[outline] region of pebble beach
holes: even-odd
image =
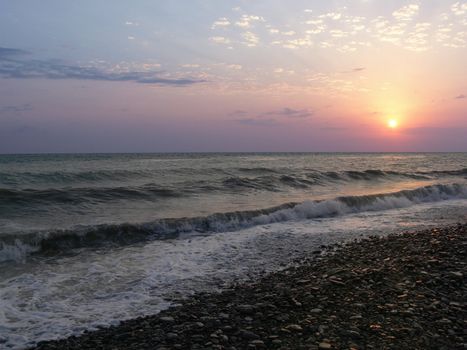
[[[467,261],[467,224],[456,225],[413,232],[403,232],[383,237],[372,237],[344,244],[330,246],[311,252],[307,258],[284,270],[266,275],[258,280],[240,284],[215,294],[200,293],[181,301],[176,305],[156,315],[122,322],[118,325],[59,340],[40,342],[35,349],[207,349],[402,349],[465,349],[467,345],[465,308]]]

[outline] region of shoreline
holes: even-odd
[[[467,223],[392,235],[381,238],[374,237],[346,244],[324,255],[310,253],[310,257],[297,265],[215,294],[201,293],[181,301],[180,306],[174,306],[155,315],[124,321],[118,325],[59,340],[40,342],[34,349],[229,349],[395,349],[465,349],[467,340],[464,334],[466,314],[465,309],[467,262]]]

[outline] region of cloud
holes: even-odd
[[[210,37],[210,40],[217,44],[228,44],[230,43],[230,39],[220,36],[213,36],[215,37]]]
[[[456,95],[455,99],[463,99],[467,98],[467,96],[463,94],[461,94],[457,96]]]
[[[450,5],[448,1],[442,14],[428,22],[418,22],[417,18],[421,14],[423,2],[416,0],[412,0],[411,3],[373,18],[353,15],[344,7],[331,11],[320,13],[305,9],[306,14],[304,20],[268,24],[264,17],[253,15],[243,15],[235,19],[220,18],[230,23],[229,27],[219,28],[212,27],[221,31],[218,42],[227,44],[232,43],[240,43],[253,49],[260,46],[265,47],[269,45],[278,48],[292,49],[296,50],[310,48],[331,48],[343,53],[354,52],[375,45],[389,43],[414,52],[426,51],[439,46],[454,48],[462,48],[467,46],[467,40],[465,34],[467,4],[463,1],[458,1]],[[263,40],[262,33],[267,33],[271,40]],[[239,33],[234,30],[236,26],[243,30]]]
[[[144,84],[151,84],[173,86],[182,86],[205,82],[205,80],[200,80],[189,78],[176,78],[172,79],[161,75],[162,72],[148,71],[131,71],[117,72],[104,70],[93,66],[81,66],[64,63],[63,61],[50,59],[48,60],[24,59],[21,56],[28,52],[18,49],[4,48],[0,48],[0,78],[11,79],[31,79],[35,78],[57,80],[69,79],[117,82],[134,82]]]
[[[282,124],[280,119],[286,118],[297,119],[302,119],[310,117],[313,114],[307,109],[297,110],[286,107],[285,108],[278,110],[267,112],[257,115],[253,117],[247,117],[248,112],[243,110],[237,110],[230,113],[229,112],[229,116],[236,117],[243,117],[239,118],[233,120],[241,124],[256,126],[273,126]]]
[[[0,60],[3,59],[7,59],[12,57],[25,55],[29,54],[29,52],[24,50],[14,48],[10,48],[0,47]]]
[[[234,70],[241,70],[243,68],[242,65],[236,64],[230,64],[226,66],[228,68]]]
[[[31,105],[29,104],[24,104],[20,105],[12,105],[0,106],[0,114],[5,113],[15,113],[15,114],[23,112],[32,110],[33,109]]]
[[[419,9],[419,5],[417,4],[410,4],[408,5],[403,7],[393,12],[393,17],[398,20],[403,21],[408,21],[412,19],[418,13]]]
[[[324,131],[335,132],[348,130],[348,128],[344,127],[333,127],[329,126],[327,127],[321,127],[320,129]]]
[[[454,14],[459,16],[464,14],[467,13],[467,3],[465,3],[461,4],[460,2],[456,2],[451,6],[451,10]]]
[[[220,18],[212,24],[211,29],[214,29],[218,27],[227,27],[231,25],[231,23],[227,18],[223,17]]]
[[[365,70],[365,67],[358,67],[356,68],[355,68],[351,71],[356,72]]]
[[[255,34],[249,31],[242,33],[242,36],[245,41],[244,44],[249,47],[256,47],[259,42],[259,37]]]
[[[234,24],[237,26],[243,28],[250,28],[254,22],[265,22],[265,20],[263,17],[254,15],[242,15],[242,17]]]
[[[241,118],[243,119],[239,119],[233,120],[241,124],[255,126],[273,126],[278,124],[276,120],[273,118]]]
[[[338,20],[341,19],[342,15],[341,13],[337,12],[330,12],[321,15],[317,17],[320,18],[329,18],[334,20]]]
[[[297,110],[292,109],[287,107],[284,108],[280,110],[274,111],[273,111],[265,113],[265,115],[271,115],[290,118],[307,118],[313,115],[313,113],[307,109]]]
[[[249,112],[242,110],[236,110],[231,112],[227,115],[232,116],[240,116],[245,115]]]
[[[415,127],[413,128],[409,128],[401,129],[401,132],[411,135],[429,136],[440,137],[458,137],[463,139],[467,133],[467,128],[463,127],[444,127],[446,128],[438,127]]]

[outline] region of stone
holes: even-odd
[[[177,339],[179,337],[177,333],[170,332],[166,334],[166,337],[171,340]]]
[[[296,324],[291,324],[287,326],[286,325],[286,329],[292,330],[295,331],[302,331],[303,329],[300,325]]]
[[[240,332],[240,336],[245,339],[250,340],[255,340],[261,338],[258,335],[253,332],[246,330],[241,330]]]
[[[257,347],[261,347],[265,345],[263,341],[258,339],[257,340],[253,340],[249,343],[255,345]]]
[[[238,305],[237,308],[241,313],[250,314],[254,312],[255,308],[253,305],[245,304],[241,305]]]

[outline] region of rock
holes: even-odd
[[[320,342],[318,345],[319,349],[331,349],[331,347],[332,347],[330,343],[326,342]]]
[[[177,339],[179,337],[177,333],[170,332],[166,334],[166,337],[171,340]]]
[[[291,324],[287,326],[286,325],[286,329],[296,331],[298,332],[303,330],[303,329],[300,325],[296,324]]]
[[[245,339],[250,340],[255,340],[261,338],[258,335],[250,331],[246,330],[241,330],[240,332],[240,336]]]
[[[164,322],[171,323],[175,321],[173,317],[169,316],[164,316],[166,317],[161,317],[160,320]]]
[[[454,277],[461,278],[463,277],[463,273],[458,271],[452,271],[451,270],[450,275]]]
[[[361,334],[358,332],[353,330],[349,330],[347,333],[350,337],[355,338],[361,338]]]
[[[262,340],[252,340],[249,344],[255,345],[257,347],[264,347],[265,344],[264,343]]]
[[[247,314],[251,314],[255,311],[255,307],[252,305],[246,304],[242,304],[244,305],[238,305],[236,309],[242,313]]]
[[[349,319],[352,320],[361,319],[363,318],[362,315],[353,315],[352,317],[351,315]]]

